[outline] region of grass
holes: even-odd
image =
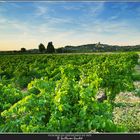
[[[116,98],[115,103],[114,113],[113,111],[114,117],[114,122],[119,125],[123,125],[128,128],[129,132],[140,132],[140,97],[136,96],[133,92],[128,92],[124,93],[120,93]]]
[[[123,125],[128,128],[128,131],[131,132],[140,132],[140,60],[139,58],[139,63],[135,68],[135,72],[133,74],[133,78],[134,82],[135,90],[131,92],[127,92],[118,94],[115,99],[115,106],[113,114],[114,116],[114,122],[119,125]]]

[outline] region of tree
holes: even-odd
[[[52,43],[53,42],[49,42],[47,48],[47,53],[54,53],[55,51],[55,49]]]
[[[26,52],[26,49],[25,48],[21,48],[21,52]]]
[[[41,42],[39,45],[39,51],[41,52],[45,51],[45,47]]]
[[[63,48],[57,48],[56,51],[58,53],[63,53]]]

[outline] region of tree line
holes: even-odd
[[[55,51],[55,50],[54,46],[52,42],[48,42],[47,48],[45,48],[45,45],[41,43],[38,45],[38,49],[40,53],[54,53]],[[26,52],[27,51],[26,48],[21,48],[21,52]]]
[[[130,46],[122,46],[114,45],[102,44],[99,42],[95,44],[96,43],[92,44],[88,44],[77,46],[68,46],[56,48],[54,48],[53,42],[48,42],[47,46],[45,46],[45,45],[41,43],[39,44],[37,49],[31,49],[27,50],[26,48],[21,48],[20,50],[6,51],[0,51],[0,55],[9,54],[20,54],[18,53],[25,54],[23,53],[30,54],[46,53],[50,54],[48,53],[83,53],[100,52],[123,52],[136,51],[140,51],[140,45]]]

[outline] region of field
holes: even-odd
[[[82,54],[46,55],[36,54],[32,55],[1,55],[0,58],[0,126],[0,132],[27,132],[31,133],[36,132],[140,132],[140,74],[140,65],[138,53],[114,53],[104,54],[100,54]]]

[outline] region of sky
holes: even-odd
[[[19,50],[23,47],[27,49],[38,49],[38,44],[43,43],[47,48],[47,43],[51,41],[53,42],[55,48],[62,47],[69,45],[75,45],[92,44],[100,42],[105,44],[116,45],[133,45],[140,44],[140,2],[85,2],[64,2],[60,2],[55,1],[43,2],[9,2],[1,1],[0,4],[0,51],[5,50]]]

